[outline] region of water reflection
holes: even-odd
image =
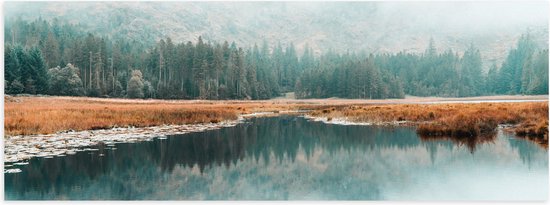
[[[423,141],[438,141],[445,140],[453,142],[455,145],[460,146],[466,146],[470,152],[470,153],[474,153],[476,149],[476,146],[487,143],[492,143],[496,140],[497,133],[495,132],[490,134],[478,136],[457,137],[441,136],[435,136],[419,135],[419,138]]]
[[[29,165],[20,167],[24,171],[17,174],[5,174],[5,199],[370,199],[437,199],[433,196],[423,196],[421,192],[411,196],[426,177],[433,183],[447,179],[454,174],[452,169],[461,170],[469,166],[477,166],[459,173],[490,169],[494,174],[504,170],[512,177],[528,174],[537,178],[548,177],[548,159],[546,151],[527,141],[515,140],[500,133],[499,136],[473,140],[456,139],[440,140],[416,136],[414,129],[404,127],[384,128],[378,127],[329,125],[294,117],[277,117],[273,118],[256,118],[235,127],[170,137],[164,140],[131,144],[118,144],[115,151],[102,145],[98,152],[81,152],[75,155],[50,159],[37,158],[31,160]],[[504,193],[493,195],[463,195],[462,199],[500,199],[510,197]],[[547,185],[537,183],[529,185],[543,191],[548,190]],[[524,196],[528,199],[546,196],[532,192]],[[452,188],[447,195],[440,195],[444,199],[454,199]],[[468,188],[467,184],[454,189],[461,190]],[[445,175],[435,179],[431,177]]]

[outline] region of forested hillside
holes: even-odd
[[[482,67],[483,58],[477,46],[473,43],[462,53],[450,49],[439,51],[433,39],[423,53],[406,52],[390,53],[341,52],[329,51],[316,56],[307,44],[302,52],[298,52],[292,43],[287,46],[269,44],[265,41],[260,45],[239,45],[227,42],[219,43],[204,40],[175,42],[169,38],[162,39],[151,46],[131,39],[114,39],[99,33],[87,33],[78,25],[63,22],[40,19],[29,21],[19,19],[5,24],[5,93],[10,94],[24,93],[35,94],[144,98],[183,99],[266,99],[278,96],[282,93],[294,91],[299,98],[323,98],[330,97],[353,98],[402,98],[405,94],[419,96],[447,96],[452,97],[503,94],[548,94],[548,47],[537,45],[529,33],[522,35],[515,45],[509,45],[512,49],[507,52],[507,57],[502,64],[494,64],[488,72],[483,72]]]
[[[397,53],[403,51],[414,53],[422,53],[429,44],[430,36],[436,41],[435,47],[441,52],[450,49],[461,54],[473,43],[480,50],[485,72],[489,69],[492,63],[500,64],[505,60],[507,51],[513,46],[521,34],[528,32],[532,34],[532,40],[543,47],[548,47],[548,19],[547,2],[404,2],[31,2],[5,2],[5,25],[9,24],[11,18],[21,18],[27,21],[33,21],[39,18],[52,22],[56,20],[77,25],[84,31],[107,37],[113,41],[130,39],[136,43],[152,46],[162,39],[170,38],[175,42],[197,41],[200,35],[205,42],[234,42],[241,47],[247,47],[267,41],[270,51],[279,43],[288,48],[293,41],[297,53],[302,53],[307,45],[317,57],[332,50],[336,53],[345,53],[349,51],[373,53]]]

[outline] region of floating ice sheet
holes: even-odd
[[[13,168],[15,169],[5,169],[4,173],[20,173],[22,170],[18,168]]]

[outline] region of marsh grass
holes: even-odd
[[[387,105],[360,105],[342,106],[319,110],[312,112],[311,115],[315,117],[342,118],[355,122],[363,122],[378,123],[385,122],[406,121],[418,126],[417,131],[420,135],[429,136],[439,136],[462,137],[480,136],[493,133],[499,124],[512,124],[517,135],[522,136],[528,136],[542,138],[547,140],[548,136],[548,102],[523,102],[521,103],[491,103],[449,104]]]
[[[145,100],[111,99],[72,97],[18,97],[5,100],[5,135],[17,135],[48,134],[61,131],[72,130],[78,131],[82,130],[105,129],[115,127],[143,127],[170,124],[215,123],[227,120],[236,120],[239,114],[245,114],[257,112],[276,112],[294,110],[313,110],[308,114],[314,117],[325,117],[329,119],[344,119],[354,122],[363,122],[378,123],[404,121],[408,124],[417,126],[417,131],[420,135],[435,137],[466,137],[479,136],[493,133],[499,124],[514,124],[513,131],[519,136],[541,139],[542,143],[548,143],[548,102],[498,103],[412,104],[361,104],[356,100],[307,100],[285,101],[270,100],[262,101],[240,101],[236,100],[222,101],[180,100]]]
[[[227,120],[236,120],[239,114],[266,111],[275,111],[295,109],[309,109],[309,105],[295,104],[286,104],[274,102],[257,102],[253,101],[245,102],[223,101],[172,101],[150,100],[101,99],[95,98],[60,97],[17,97],[16,100],[5,100],[5,118],[4,127],[5,135],[16,135],[49,134],[61,131],[73,130],[77,131],[84,130],[106,129],[116,127],[142,127],[164,125],[206,123],[215,123]]]

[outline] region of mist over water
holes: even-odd
[[[494,139],[475,142],[427,139],[418,137],[413,128],[401,127],[349,126],[333,125],[308,121],[304,118],[285,116],[284,117],[256,118],[235,127],[171,137],[165,140],[128,144],[116,144],[116,150],[100,146],[98,152],[80,152],[75,155],[50,159],[38,158],[31,160],[29,165],[21,166],[22,172],[15,174],[5,174],[5,195],[7,200],[22,199],[143,199],[176,200],[180,199],[211,200],[233,199],[238,200],[284,200],[356,199],[363,200],[543,200],[547,198],[548,186],[548,154],[546,150],[531,142],[519,139],[500,132]]]

